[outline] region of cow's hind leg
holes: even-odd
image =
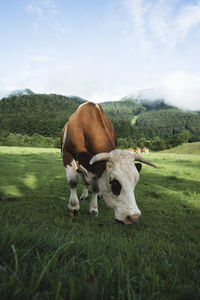
[[[70,187],[70,197],[68,206],[70,213],[70,215],[74,215],[74,216],[78,214],[80,209],[79,202],[76,189],[78,182],[78,178],[76,170],[76,164],[74,160],[72,160],[72,162],[65,167],[66,169],[66,175],[68,183]]]
[[[88,199],[88,185],[84,185],[83,183],[83,190],[81,196],[80,195],[80,200],[84,200]]]
[[[83,173],[81,172],[79,172],[81,176],[83,185],[83,189],[82,193],[80,197],[80,200],[86,200],[88,197],[88,188],[89,184],[86,179]]]

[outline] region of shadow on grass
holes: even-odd
[[[3,154],[1,159],[2,163],[3,181],[3,187],[0,192],[0,202],[14,203],[19,214],[23,214],[24,210],[32,214],[43,213],[42,219],[49,219],[48,214],[55,218],[57,213],[62,214],[62,216],[68,218],[67,207],[69,196],[69,188],[65,177],[65,173],[59,153],[43,153],[35,154],[28,154],[19,155],[11,154]],[[142,172],[140,180],[136,188],[136,199],[139,206],[141,206],[143,211],[151,211],[151,217],[157,217],[160,211],[164,211],[175,218],[179,219],[179,214],[186,221],[190,216],[190,212],[189,208],[196,211],[195,216],[199,211],[199,207],[195,206],[195,201],[186,201],[186,197],[197,198],[200,192],[200,187],[195,180],[180,178],[177,176],[166,176],[155,171],[151,172],[146,169]],[[105,203],[100,200],[100,214],[108,215],[109,221],[111,214],[113,217],[113,212],[106,207]],[[82,215],[88,214],[89,200],[80,202]],[[79,180],[78,191],[80,196],[82,187],[80,177]],[[20,202],[23,202],[23,210],[20,209]],[[153,208],[156,204],[156,209],[151,209],[151,204]],[[172,193],[173,191],[178,193]]]

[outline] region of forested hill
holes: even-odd
[[[172,136],[180,133],[186,129],[190,134],[189,139],[191,141],[200,141],[200,114],[193,112],[183,112],[176,109],[164,109],[156,111],[152,110],[145,113],[141,113],[138,117],[135,124],[140,129],[141,129],[145,136],[147,136],[150,138],[157,136],[164,138]]]
[[[200,141],[200,112],[186,112],[172,106],[167,105],[163,100],[152,101],[129,98],[125,97],[119,101],[100,103],[112,120],[114,124],[117,134],[121,138],[125,138],[129,137],[128,141],[126,145],[128,148],[131,143],[136,145],[145,146],[160,150],[173,147],[184,142],[193,142]]]
[[[42,94],[33,94],[31,95],[26,95],[14,96],[7,98],[3,98],[0,102],[0,126],[1,130],[8,131],[15,133],[19,133],[31,135],[35,133],[50,137],[59,137],[61,133],[63,126],[69,118],[72,113],[77,109],[80,104],[84,103],[83,99],[76,97],[67,97],[59,95],[52,94],[48,95]]]
[[[122,120],[132,120],[133,116],[137,116],[141,113],[153,110],[157,110],[173,108],[173,107],[168,105],[162,100],[149,101],[145,100],[141,100],[125,97],[118,101],[103,102],[101,105],[107,113],[108,114],[110,118],[117,120],[121,119]]]
[[[197,112],[184,112],[174,107],[168,105],[162,100],[152,101],[148,101],[129,98],[125,98],[119,101],[101,103],[101,105],[108,114],[112,121],[116,130],[119,142],[119,145],[126,147],[133,147],[137,145],[149,147],[159,150],[171,147],[186,141],[200,141],[200,114]],[[14,96],[3,98],[0,102],[0,134],[5,137],[10,133],[17,133],[31,136],[36,133],[43,136],[56,138],[60,136],[61,130],[71,114],[77,109],[79,105],[87,101],[78,97],[68,97],[52,94],[48,95],[42,94],[34,94]]]

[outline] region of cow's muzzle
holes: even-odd
[[[128,215],[125,220],[122,221],[122,220],[115,219],[117,222],[123,224],[128,225],[134,223],[136,223],[138,220],[140,216],[140,214],[135,214],[131,215],[130,216]]]

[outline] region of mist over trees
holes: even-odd
[[[144,101],[126,98],[119,101],[101,103],[102,108],[106,111],[114,125],[118,139],[118,145],[121,149],[130,147],[135,148],[139,146],[142,148],[147,147],[155,151],[173,147],[188,141],[191,142],[200,141],[200,114],[197,112],[184,112],[171,106],[166,105],[163,100],[151,101]],[[4,98],[0,101],[0,145],[20,145],[50,147],[59,147],[61,130],[70,117],[84,100],[78,97],[69,97],[53,94],[48,95],[42,94],[32,94],[15,96]]]

